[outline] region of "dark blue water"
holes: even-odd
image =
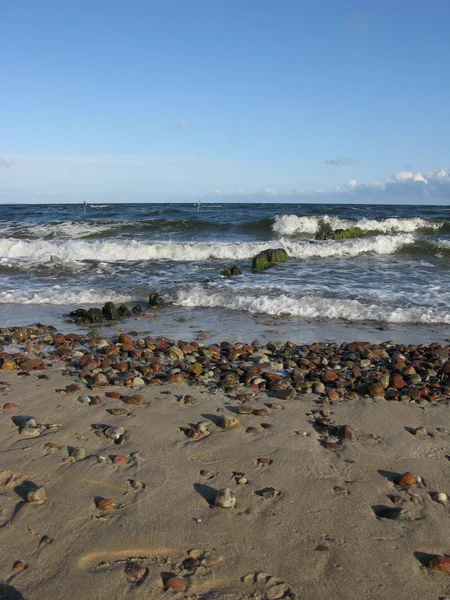
[[[130,204],[90,205],[84,213],[82,205],[54,205],[2,206],[0,222],[0,318],[3,304],[10,311],[21,305],[54,305],[60,314],[63,307],[99,305],[106,301],[133,301],[145,299],[150,291],[159,291],[178,306],[205,307],[267,315],[291,315],[300,319],[328,319],[352,322],[379,321],[389,323],[450,323],[450,207],[441,206],[300,205],[284,204],[216,204],[194,205]],[[259,275],[250,270],[251,258],[261,250],[273,247],[285,247],[291,259]],[[365,232],[361,238],[339,241],[315,241],[315,234],[324,221],[334,229],[358,225]],[[239,278],[225,279],[218,275],[226,264],[238,264],[244,272]]]

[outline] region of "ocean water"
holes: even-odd
[[[221,315],[286,318],[292,323],[349,324],[377,323],[396,325],[445,327],[450,324],[450,208],[443,206],[409,206],[280,204],[216,204],[189,204],[117,204],[89,205],[84,213],[82,205],[3,205],[0,216],[0,325],[41,320],[42,313],[61,320],[75,306],[99,306],[108,300],[119,302],[145,301],[150,291],[159,291],[178,308],[207,309],[219,319]],[[257,274],[251,272],[251,258],[261,250],[283,246],[291,257],[289,261]],[[365,231],[362,238],[340,241],[315,241],[314,236],[323,220],[336,229],[357,225]],[[230,279],[220,277],[221,267],[232,264],[240,265],[244,275]]]

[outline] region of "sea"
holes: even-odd
[[[2,205],[0,215],[0,326],[23,325],[38,322],[56,325],[62,331],[77,329],[68,319],[68,313],[76,307],[102,306],[105,301],[145,305],[151,292],[158,292],[171,304],[167,308],[121,323],[102,327],[106,330],[125,328],[184,339],[197,337],[246,341],[289,338],[298,341],[365,339],[372,341],[392,340],[409,343],[448,341],[450,337],[450,207],[437,206],[244,203],[234,204],[217,202],[200,204],[89,204],[84,212],[83,204]],[[251,271],[251,260],[261,249],[285,248],[290,259],[258,274]],[[334,229],[358,226],[363,230],[362,238],[318,241],[314,237],[325,222]],[[232,278],[221,277],[221,268],[238,264],[243,274]]]

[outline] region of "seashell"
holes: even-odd
[[[447,502],[448,501],[448,497],[445,493],[441,492],[439,492],[433,495],[435,496],[433,497],[436,502],[443,504]]]

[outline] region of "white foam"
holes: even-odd
[[[215,259],[240,260],[253,258],[260,251],[276,247],[284,247],[291,257],[302,259],[325,257],[352,257],[363,253],[392,254],[403,246],[414,242],[414,238],[410,233],[393,236],[381,236],[338,241],[328,241],[318,242],[306,241],[294,242],[282,239],[269,242],[208,242],[174,243],[170,242],[152,243],[134,241],[78,240],[20,240],[9,238],[0,239],[0,258],[30,258],[48,261],[50,256],[73,260],[98,260],[107,262],[169,259],[175,261],[199,261]]]
[[[110,229],[120,227],[121,223],[112,223],[107,225],[94,222],[89,222],[65,221],[65,222],[41,224],[36,224],[13,222],[6,224],[0,226],[0,234],[5,236],[18,235],[34,238],[56,237],[73,238],[82,238],[93,235],[102,233]]]
[[[175,304],[187,307],[218,307],[233,310],[240,310],[252,313],[259,313],[271,315],[286,315],[306,318],[321,319],[336,319],[352,321],[378,321],[392,323],[450,323],[450,310],[439,310],[427,307],[416,307],[391,309],[385,306],[372,304],[366,305],[356,300],[332,298],[327,298],[311,295],[299,297],[288,296],[284,294],[274,296],[246,293],[239,295],[230,291],[213,291],[197,286],[189,290],[179,292]]]
[[[434,244],[434,245],[440,249],[450,249],[450,240],[442,239],[435,241]]]
[[[99,305],[109,301],[117,303],[127,302],[133,299],[131,296],[119,294],[111,290],[81,289],[74,288],[70,289],[57,285],[48,288],[39,290],[26,289],[22,290],[6,290],[0,292],[0,303],[15,304],[41,304],[64,305],[76,305],[95,304]]]
[[[357,221],[353,221],[327,215],[319,216],[280,215],[275,218],[272,228],[274,232],[280,235],[307,234],[313,234],[317,233],[322,223],[329,224],[333,230],[338,229],[344,229],[357,226],[364,231],[375,231],[383,233],[412,232],[424,229],[439,229],[442,225],[441,223],[429,221],[418,217],[412,218],[388,218],[380,220],[365,218]]]

